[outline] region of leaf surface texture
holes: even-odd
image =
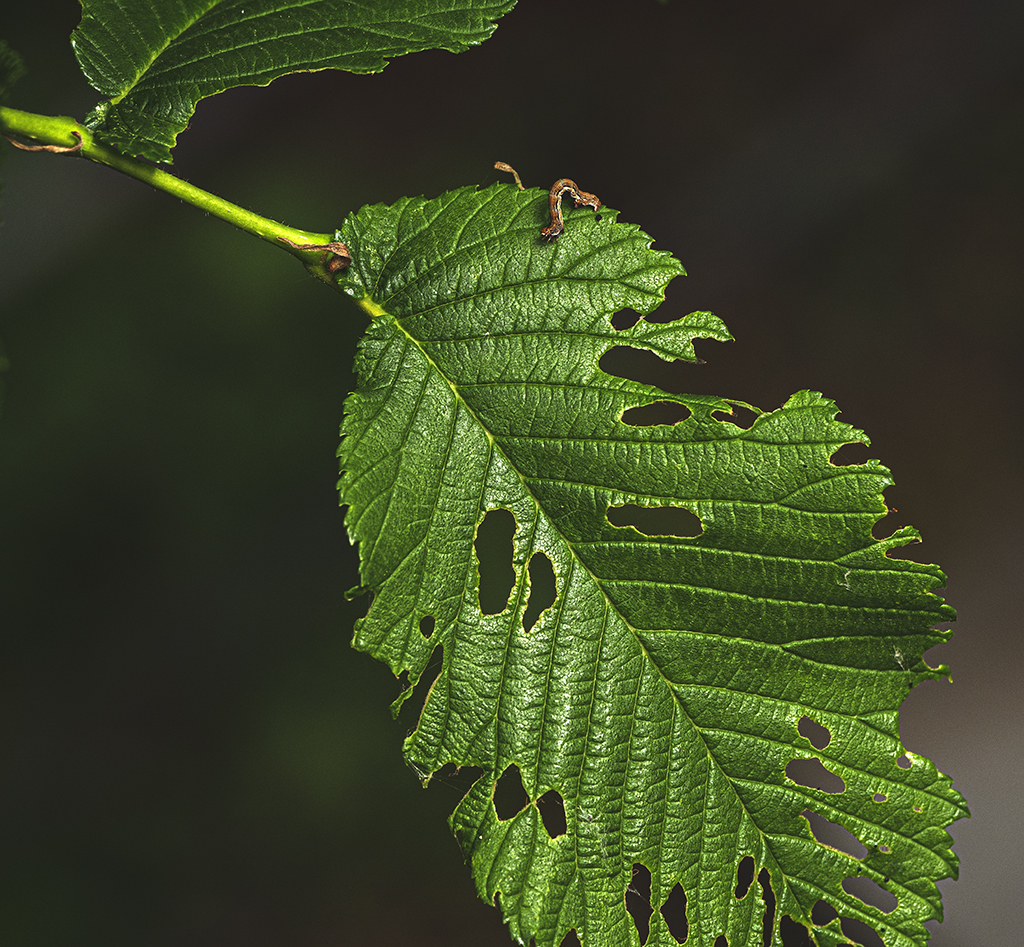
[[[613,211],[570,210],[562,238],[545,243],[546,193],[498,185],[362,209],[339,231],[354,259],[341,284],[373,316],[357,355],[358,387],[346,403],[340,486],[350,538],[359,542],[363,585],[374,594],[353,642],[409,678],[398,705],[415,691],[424,708],[404,752],[425,779],[450,763],[484,771],[450,817],[483,899],[498,902],[515,941],[554,947],[573,929],[584,947],[619,947],[642,942],[625,900],[636,865],[651,871],[648,945],[678,944],[662,910],[678,884],[683,889],[687,945],[745,947],[779,944],[783,916],[808,926],[818,900],[875,929],[889,947],[925,943],[924,921],[942,914],[935,881],[957,874],[946,826],[967,812],[948,778],[899,742],[897,708],[914,684],[944,674],[923,664],[923,651],[949,637],[932,626],[953,616],[933,591],[945,580],[939,569],[886,555],[918,537],[910,528],[881,541],[872,535],[891,476],[877,461],[839,467],[833,455],[865,435],[837,420],[833,402],[805,391],[743,428],[732,421],[727,400],[670,393],[602,371],[599,361],[615,345],[650,350],[664,359],[695,360],[693,338],[729,339],[723,323],[705,311],[616,330],[611,316],[624,309],[651,315],[681,265]],[[482,612],[474,540],[488,510],[513,514],[512,590],[503,611]],[[631,507],[686,510],[700,519],[696,536],[612,524],[608,511]],[[549,559],[555,576],[555,600],[524,628],[536,555]],[[845,827],[868,851],[860,858],[817,841],[805,811]],[[631,408],[668,400],[690,412],[679,423],[635,425],[621,420]],[[499,819],[494,786],[511,766],[519,772],[527,803]],[[845,788],[827,791],[791,778],[793,760],[815,761]],[[846,891],[859,876],[896,896],[888,914]],[[552,837],[537,805],[555,792],[564,803],[565,831]],[[834,915],[812,931],[822,947],[847,942]],[[444,657],[436,681],[422,678],[431,654],[439,646]],[[805,717],[828,730],[827,742],[802,735]],[[741,863],[752,859],[758,883],[737,884]]]
[[[72,36],[72,44],[83,71],[96,90],[108,97],[86,118],[86,124],[108,142],[129,153],[168,163],[177,135],[187,127],[198,100],[239,85],[266,85],[286,73],[332,69],[368,74],[382,70],[390,58],[435,47],[458,53],[489,38],[497,20],[514,6],[515,0],[390,0],[384,3],[353,0],[175,0],[155,3],[148,0],[83,0],[83,20]]]

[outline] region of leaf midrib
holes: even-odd
[[[111,98],[111,103],[115,105],[120,103],[127,95],[137,87],[143,77],[148,74],[153,65],[166,49],[197,22],[205,16],[213,9],[221,4],[224,0],[209,0],[207,6],[192,19],[180,30],[176,33],[168,36],[162,45],[154,51],[145,64],[137,70],[135,76],[121,93]]]
[[[441,369],[415,337],[407,331],[397,317],[381,307],[381,316],[389,318],[394,326],[419,350],[426,361],[448,385],[457,403],[461,404],[478,425],[494,451],[500,454],[519,480],[525,493],[532,501],[538,517],[543,516],[548,525],[570,551],[574,565],[583,569],[590,578],[605,601],[605,615],[613,611],[632,635],[643,656],[656,671],[661,682],[703,746],[708,757],[728,783],[744,816],[757,831],[767,852],[781,875],[787,891],[809,917],[811,908],[801,902],[798,894],[788,882],[788,876],[783,872],[772,848],[771,839],[750,812],[734,785],[734,780],[723,767],[703,737],[704,731],[695,722],[658,663],[649,652],[633,626],[617,609],[600,582],[582,559],[575,553],[574,546],[548,515],[518,469],[473,408],[462,396],[456,383]],[[588,714],[588,733],[593,724],[593,705]],[[783,898],[777,894],[776,912],[778,917]],[[607,626],[607,616],[603,623],[602,636]],[[702,826],[701,839],[702,848],[705,834]],[[578,857],[575,872],[580,873]]]

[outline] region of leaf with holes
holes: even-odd
[[[178,134],[186,128],[199,99],[242,85],[266,85],[276,78],[292,72],[337,69],[358,73],[380,72],[391,58],[436,47],[458,53],[489,38],[497,21],[517,0],[391,0],[387,3],[368,4],[342,0],[190,0],[159,4],[148,0],[83,0],[83,20],[72,36],[72,44],[83,71],[96,90],[109,98],[92,110],[85,123],[103,139],[129,153],[168,163]]]
[[[953,615],[932,591],[944,583],[939,569],[886,555],[918,537],[908,528],[880,541],[871,536],[890,474],[876,462],[837,467],[834,454],[864,434],[836,421],[833,402],[807,391],[740,427],[725,399],[674,395],[602,370],[602,358],[617,345],[647,350],[665,359],[694,360],[693,338],[728,339],[718,318],[700,311],[661,325],[643,318],[623,329],[620,310],[650,315],[681,266],[613,211],[571,210],[561,239],[542,242],[546,194],[500,185],[362,209],[339,232],[354,257],[341,285],[372,317],[357,357],[358,389],[346,404],[340,488],[350,537],[359,542],[363,583],[374,595],[353,642],[409,678],[397,706],[418,688],[431,653],[441,648],[441,664],[404,751],[425,778],[449,763],[483,770],[450,819],[483,898],[498,902],[516,941],[553,947],[574,930],[583,947],[620,947],[627,944],[757,947],[809,926],[818,945],[835,945],[866,924],[891,947],[925,943],[924,921],[941,915],[936,881],[957,873],[945,826],[966,813],[959,795],[929,761],[903,750],[896,710],[913,685],[945,673],[923,663],[922,652],[949,635],[932,627]],[[483,534],[490,532],[506,563],[484,565]],[[670,403],[673,423],[660,423],[635,409]],[[847,834],[860,848],[851,854],[829,839],[822,825]],[[867,884],[892,900],[874,907]]]

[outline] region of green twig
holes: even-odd
[[[61,152],[103,164],[195,206],[290,253],[301,260],[310,272],[326,282],[333,283],[333,277],[348,261],[339,266],[339,254],[345,245],[334,242],[335,235],[298,230],[254,213],[195,186],[141,160],[125,155],[96,139],[90,130],[72,118],[39,115],[0,106],[0,127],[7,136],[13,135],[36,140],[45,146],[37,150]]]

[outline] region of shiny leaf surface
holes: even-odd
[[[954,617],[933,591],[945,582],[939,569],[887,555],[918,538],[912,528],[875,540],[890,473],[876,461],[838,467],[833,455],[864,434],[836,420],[836,405],[815,392],[798,392],[779,410],[757,413],[747,429],[733,422],[729,400],[669,393],[601,370],[601,358],[616,345],[648,350],[665,359],[694,360],[693,338],[729,339],[722,322],[705,311],[616,330],[611,317],[625,308],[647,317],[682,266],[611,210],[572,210],[557,242],[540,240],[547,195],[498,185],[362,209],[339,232],[354,257],[341,285],[372,317],[357,357],[359,385],[346,404],[339,487],[371,602],[353,642],[409,679],[395,706],[414,695],[424,708],[404,751],[424,780],[450,763],[483,770],[450,818],[484,900],[497,899],[515,941],[553,947],[572,929],[584,947],[671,945],[758,947],[792,920],[811,927],[819,945],[845,943],[842,917],[869,924],[890,947],[924,944],[924,921],[942,914],[936,880],[957,874],[946,826],[967,813],[949,779],[900,744],[897,709],[913,685],[944,674],[925,665],[921,654],[950,634],[933,627]],[[500,611],[483,610],[475,539],[486,514],[498,509],[513,515],[512,590]],[[615,524],[626,508],[687,511],[699,529]],[[661,401],[681,405],[677,424],[627,423],[626,412]],[[554,570],[554,601],[524,623],[543,560]],[[815,837],[828,822],[852,832],[858,850],[852,855]],[[849,879],[867,879],[897,903],[873,908]],[[514,784],[523,801],[495,804],[498,782]],[[433,682],[422,676],[437,647],[444,658]],[[550,816],[552,800],[562,803],[564,827]]]
[[[72,45],[87,79],[106,97],[86,119],[86,124],[119,150],[167,163],[178,134],[186,128],[199,100],[239,85],[264,85],[291,72],[339,69],[357,73],[379,72],[391,58],[432,48],[460,52],[489,38],[497,20],[514,6],[515,0],[391,0],[368,3],[343,0],[181,0],[171,3],[153,3],[146,0],[83,0],[83,20],[72,36]]]

